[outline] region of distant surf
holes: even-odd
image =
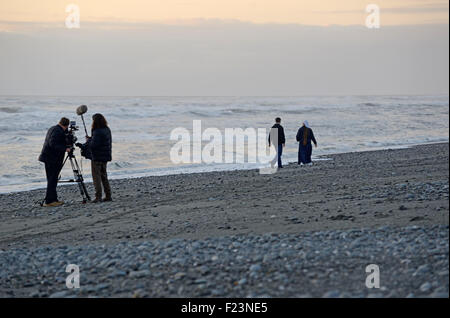
[[[405,147],[424,143],[449,142],[449,99],[448,95],[433,96],[334,96],[324,97],[42,97],[0,96],[0,193],[33,189],[45,186],[45,174],[42,164],[37,161],[47,129],[65,115],[81,125],[81,119],[75,115],[76,106],[88,104],[87,123],[91,124],[90,117],[97,112],[103,113],[109,122],[113,133],[113,162],[109,165],[110,176],[115,179],[142,176],[256,168],[255,164],[209,164],[175,165],[170,162],[169,153],[175,142],[168,139],[173,128],[182,127],[192,130],[192,120],[202,120],[202,129],[213,127],[222,131],[226,128],[271,128],[275,117],[280,116],[286,133],[287,142],[284,154],[284,161],[295,161],[297,156],[296,132],[303,120],[308,119],[318,140],[319,147],[314,149],[315,156],[347,152]],[[86,176],[90,174],[89,161],[83,160]],[[63,178],[71,177],[71,169],[64,168]],[[85,136],[81,130],[77,135],[82,142]],[[235,152],[242,153],[245,149],[236,149]]]

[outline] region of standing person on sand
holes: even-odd
[[[298,131],[296,138],[297,142],[299,142],[298,163],[300,165],[309,164],[307,165],[312,165],[312,159],[311,161],[312,151],[312,147],[311,140],[317,148],[317,142],[307,120],[304,120],[302,127]]]
[[[42,150],[38,160],[44,163],[45,167],[47,182],[47,188],[45,200],[43,204],[44,207],[56,207],[65,204],[62,201],[58,201],[57,190],[58,178],[63,165],[64,157],[66,152],[70,152],[72,150],[67,146],[66,137],[66,132],[70,124],[69,119],[63,117],[56,126],[51,127],[48,131],[45,140]]]
[[[275,120],[276,123],[272,126],[271,131],[268,142],[269,142],[269,146],[271,145],[271,135],[274,129],[277,129],[278,140],[276,140],[272,141],[273,142],[277,152],[277,156],[272,163],[272,168],[276,162],[274,161],[278,161],[278,168],[283,168],[281,158],[283,150],[283,147],[285,147],[285,138],[284,129],[281,125],[281,118],[277,117]]]
[[[112,201],[112,196],[107,174],[107,163],[112,160],[112,140],[111,131],[107,124],[105,117],[101,114],[94,114],[92,118],[93,119],[92,128],[92,137],[88,137],[87,145],[91,151],[92,155],[91,168],[93,181],[95,189],[95,199],[92,203],[98,203],[104,201]],[[106,198],[102,199],[102,184],[105,195]]]

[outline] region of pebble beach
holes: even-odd
[[[290,164],[273,175],[262,175],[256,170],[243,170],[112,180],[114,202],[81,205],[76,186],[58,187],[60,198],[67,203],[60,208],[43,208],[35,203],[45,195],[43,189],[0,195],[0,297],[309,297],[448,297],[449,283],[449,144],[442,143],[417,146],[405,149],[359,152],[331,155],[308,168]],[[65,284],[67,264],[77,264],[80,269],[80,289],[68,289]],[[367,288],[365,267],[375,263],[380,269],[380,288]],[[93,193],[92,185],[88,184],[89,191]]]

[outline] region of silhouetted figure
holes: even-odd
[[[112,140],[111,131],[106,120],[102,114],[94,114],[92,118],[93,119],[92,128],[92,137],[88,139],[88,143],[87,143],[92,154],[91,168],[93,181],[95,189],[95,199],[91,202],[95,203],[108,201],[112,201],[112,195],[107,173],[107,163],[112,160]],[[105,198],[102,200],[102,184],[105,194]]]
[[[70,151],[70,149],[67,145],[65,133],[69,126],[70,122],[68,118],[62,118],[58,124],[58,125],[52,127],[48,130],[43,147],[42,151],[38,159],[45,164],[45,168],[47,181],[47,188],[45,200],[43,206],[48,207],[54,207],[63,205],[64,202],[58,200],[57,191],[56,191],[59,175],[63,165],[65,153]]]
[[[311,161],[312,151],[312,147],[311,140],[317,148],[317,143],[312,130],[309,126],[309,122],[305,120],[302,126],[298,131],[296,138],[297,142],[299,142],[298,163],[300,165],[307,164],[312,166],[312,159]]]
[[[278,162],[278,167],[283,169],[281,157],[282,156],[283,148],[285,145],[285,138],[284,129],[281,125],[281,118],[277,117],[275,120],[276,122],[272,127],[271,132],[269,135],[269,145],[271,145],[271,135],[273,130],[277,128],[278,134],[278,140],[273,141],[275,147],[277,151],[277,159],[275,159],[272,163],[272,168],[277,160]]]

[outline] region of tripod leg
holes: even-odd
[[[65,165],[67,161],[70,157],[70,156],[68,153],[67,155],[63,162],[61,166],[59,178],[58,176],[58,180],[62,179],[61,178],[61,172]]]
[[[78,172],[79,170],[79,176],[81,188],[87,201],[90,201],[91,199],[88,193],[87,189],[85,185],[83,175],[82,177],[81,171],[79,167],[78,163],[75,158],[75,162],[77,169]]]
[[[78,183],[79,189],[83,199],[83,203],[85,203],[88,201],[90,201],[90,197],[87,191],[86,187],[84,183],[83,177],[80,171],[78,163],[75,157],[74,156],[70,158],[72,169],[74,173],[75,181]]]
[[[89,195],[85,185],[83,181],[81,184],[82,184],[82,187],[84,191],[85,195],[87,199],[87,201],[91,201],[91,199]]]
[[[87,190],[86,186],[84,182],[84,179],[81,173],[81,171],[79,167],[78,163],[74,157],[76,166],[78,173],[79,171],[79,178],[80,182],[79,183],[86,199],[88,200],[86,201],[91,201],[91,199]]]

